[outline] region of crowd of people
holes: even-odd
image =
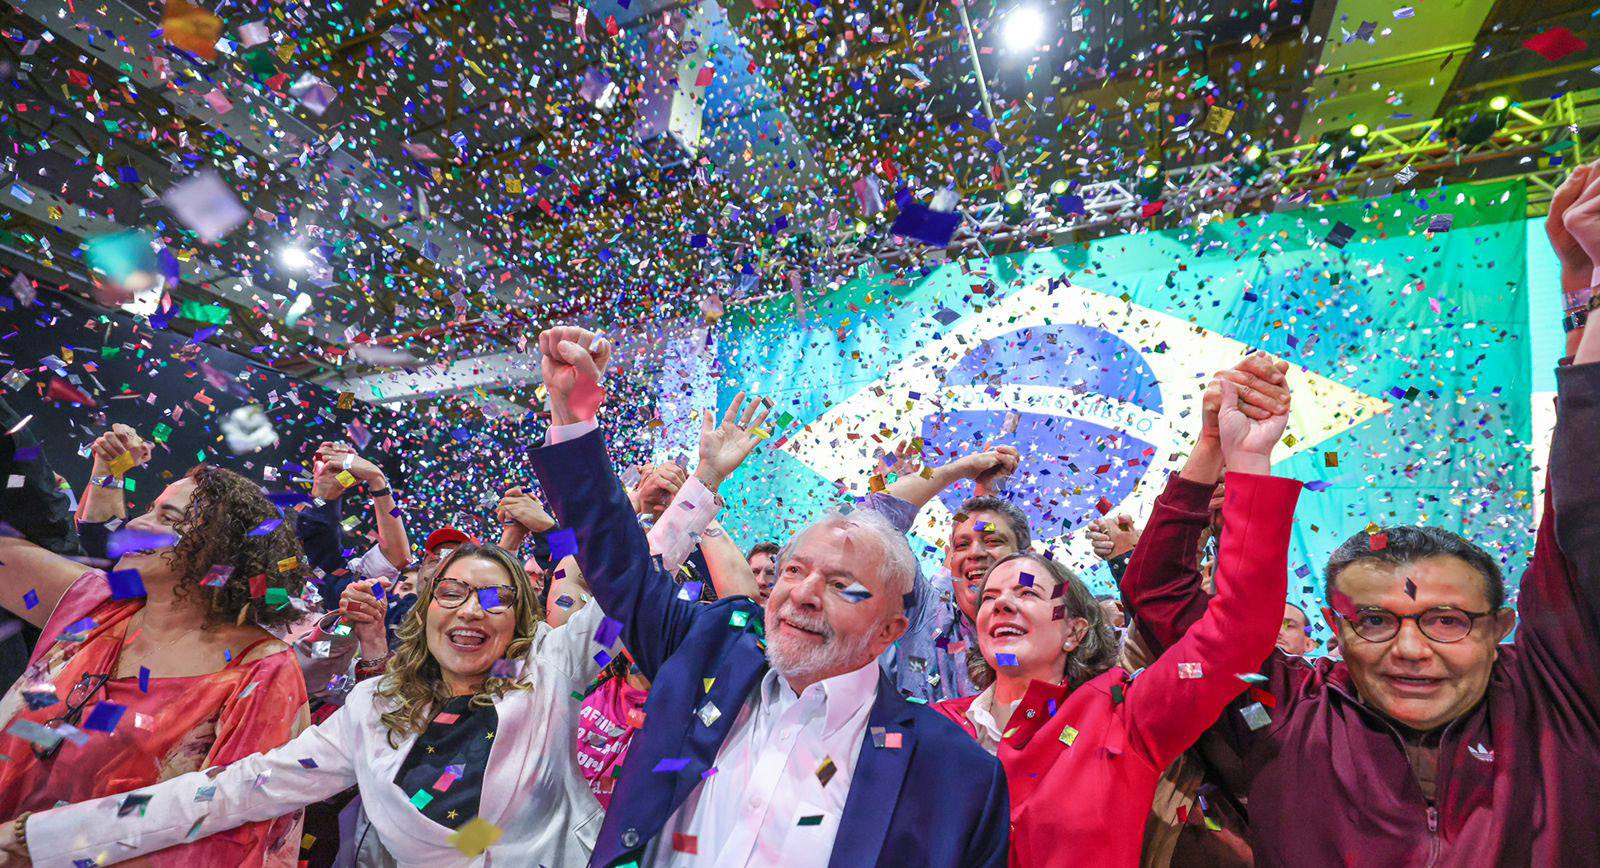
[[[1288,548],[1300,483],[1272,475],[1292,400],[1283,364],[1259,352],[1216,374],[1201,401],[1199,436],[1147,516],[1109,515],[1087,531],[1120,583],[1120,596],[1103,598],[1040,545],[1003,484],[1028,458],[1007,445],[978,450],[934,468],[905,446],[884,456],[889,483],[816,519],[793,537],[739,548],[719,522],[719,488],[763,440],[770,403],[740,394],[723,413],[707,407],[693,469],[671,463],[616,472],[599,431],[611,345],[582,327],[553,327],[539,336],[550,426],[527,450],[544,501],[517,487],[498,494],[494,543],[449,527],[431,529],[415,554],[391,483],[377,464],[340,442],[312,447],[310,493],[270,492],[231,471],[203,464],[167,485],[143,515],[127,516],[124,479],[151,457],[141,433],[118,423],[94,441],[92,478],[77,492],[54,476],[30,430],[13,424],[0,449],[11,483],[0,498],[0,606],[25,623],[33,647],[0,701],[0,865],[240,865],[796,866],[1581,865],[1600,861],[1600,813],[1587,789],[1600,771],[1600,467],[1584,456],[1600,430],[1600,336],[1585,330],[1600,263],[1600,167],[1578,168],[1556,196],[1546,228],[1561,264],[1568,338],[1538,541],[1512,607],[1498,556],[1441,527],[1359,525],[1327,561],[1319,614],[1287,602]],[[926,575],[905,538],[922,506],[949,487],[970,484],[972,494],[953,515],[939,575]],[[346,545],[343,499],[357,489],[371,500],[376,531],[368,548]],[[1326,650],[1310,636],[1315,614],[1332,630]]]

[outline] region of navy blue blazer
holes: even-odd
[[[757,628],[763,609],[747,597],[732,597],[707,606],[676,599],[676,587],[649,554],[648,544],[596,432],[532,452],[532,464],[557,519],[577,534],[578,562],[595,597],[608,616],[622,622],[621,639],[653,686],[644,709],[647,723],[632,739],[590,865],[606,868],[637,859],[711,768],[740,711],[769,668]],[[929,709],[903,700],[887,678],[881,677],[835,841],[829,868],[914,865],[923,868],[1003,867],[1008,859],[1009,801],[1003,767],[958,726]],[[876,747],[873,730],[901,734],[900,748]],[[694,712],[709,700],[723,713],[707,727]],[[676,772],[654,771],[663,760],[687,760],[687,766]]]

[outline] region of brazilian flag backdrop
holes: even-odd
[[[733,532],[742,543],[784,539],[830,506],[867,493],[880,451],[919,436],[931,466],[989,443],[1012,443],[1023,453],[1023,467],[1006,494],[1030,513],[1037,545],[1072,564],[1100,592],[1112,582],[1083,539],[1083,525],[1105,513],[1128,513],[1141,521],[1169,473],[1179,468],[1199,425],[1199,397],[1211,373],[1260,348],[1290,362],[1294,407],[1287,436],[1275,455],[1275,473],[1305,480],[1291,552],[1291,600],[1319,603],[1322,563],[1342,539],[1373,524],[1424,523],[1455,529],[1501,556],[1513,581],[1521,573],[1532,538],[1534,452],[1531,442],[1524,187],[1514,181],[1410,191],[1375,200],[1224,220],[1034,252],[942,264],[919,276],[864,276],[799,310],[787,296],[735,311],[722,321],[717,358],[721,406],[741,387],[774,400],[780,425],[725,489]],[[969,482],[947,492],[920,514],[913,543],[931,567],[939,562],[951,515],[971,492]]]

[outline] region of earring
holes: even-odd
[[[1063,644],[1063,650],[1069,653],[1075,650],[1077,643],[1070,641]]]

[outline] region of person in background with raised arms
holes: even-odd
[[[1018,467],[1020,458],[1015,448],[1004,444],[957,458],[924,473],[915,440],[904,442],[880,460],[880,474],[891,469],[898,475],[883,491],[868,494],[863,505],[884,515],[904,533],[910,532],[917,513],[945,488],[971,479],[975,494],[963,502],[954,518],[945,554],[946,583],[927,578],[918,570],[914,614],[907,631],[880,661],[902,694],[925,702],[973,696],[980,689],[972,683],[967,652],[976,646],[977,579],[996,561],[1032,544],[1031,531],[1026,513],[998,495],[1001,486]]]
[[[347,584],[364,579],[382,579],[391,584],[411,558],[410,541],[390,484],[379,466],[341,443],[322,442],[313,456],[313,502],[299,511],[297,530],[310,560],[327,575],[321,587],[324,609],[336,609]],[[342,507],[344,494],[359,484],[370,498],[378,541],[358,558],[347,560],[344,554]]]
[[[1514,611],[1506,606],[1506,585],[1495,556],[1445,529],[1407,526],[1362,528],[1331,555],[1325,571],[1326,617],[1344,658],[1309,661],[1276,650],[1259,672],[1265,678],[1224,714],[1203,744],[1229,791],[1246,800],[1257,866],[1591,865],[1600,849],[1600,806],[1591,793],[1600,765],[1600,470],[1594,458],[1595,431],[1600,431],[1600,336],[1585,328],[1600,254],[1600,166],[1576,170],[1556,194],[1546,227],[1563,269],[1569,356],[1557,369],[1558,410],[1542,521]],[[1182,539],[1202,523],[1216,455],[1207,470],[1199,447],[1182,474],[1162,495],[1124,578],[1123,590],[1139,626],[1158,647],[1179,641],[1206,609],[1193,545],[1153,545],[1158,538]]]
[[[594,866],[824,866],[997,866],[1005,860],[1007,804],[1000,766],[938,714],[902,699],[877,667],[876,658],[904,629],[914,581],[914,559],[901,534],[873,510],[829,516],[796,536],[779,559],[778,578],[766,609],[738,595],[706,606],[679,599],[668,576],[656,567],[596,428],[610,343],[581,328],[559,327],[539,336],[553,426],[531,459],[556,517],[578,535],[578,559],[598,601],[622,623],[623,641],[653,685],[644,728],[634,738],[594,853]],[[718,424],[705,418],[698,467],[684,484],[692,511],[713,512],[716,488],[757,443],[751,409],[740,416],[741,393]]]

